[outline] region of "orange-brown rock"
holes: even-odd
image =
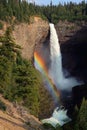
[[[16,24],[13,32],[13,36],[15,39],[16,43],[22,47],[22,55],[24,58],[31,59],[33,57],[33,53],[36,45],[39,44],[40,44],[41,40],[41,39],[45,39],[48,33],[48,27],[49,29],[48,22],[44,21],[37,17],[36,16],[33,20],[33,23],[29,24],[21,23],[17,25]]]

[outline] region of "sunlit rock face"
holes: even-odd
[[[38,17],[33,17],[33,23],[31,20],[31,23],[27,24],[26,23],[22,23],[15,25],[13,33],[13,37],[15,38],[16,43],[22,47],[22,56],[27,59],[29,60],[33,58],[33,54],[35,49],[36,49],[37,47],[38,51],[41,45],[45,40],[48,34],[49,30],[49,26],[48,22],[45,21]]]

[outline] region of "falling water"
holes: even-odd
[[[71,91],[74,86],[82,84],[82,82],[79,82],[73,77],[66,78],[64,75],[63,69],[62,66],[62,57],[61,53],[60,48],[58,37],[54,26],[53,24],[50,24],[50,54],[51,62],[49,70],[49,77],[50,77],[57,88],[59,90],[64,90]],[[53,116],[47,119],[42,120],[43,123],[49,123],[55,127],[59,124],[61,126],[65,124],[70,121],[72,120],[67,116],[67,110],[63,109],[60,108],[62,107],[59,107],[55,109],[52,115]]]
[[[63,90],[71,90],[72,88],[73,87],[77,85],[81,85],[83,83],[78,81],[73,77],[66,78],[64,75],[62,65],[62,58],[60,48],[58,37],[55,29],[54,24],[50,24],[50,49],[51,63],[49,70],[49,75],[52,80],[58,89]]]
[[[64,90],[71,91],[72,87],[74,87],[74,86],[82,84],[82,82],[78,82],[74,77],[70,77],[66,78],[64,75],[62,65],[62,58],[60,48],[58,37],[55,29],[54,24],[50,24],[50,61],[51,59],[50,67],[47,69],[44,62],[40,56],[39,55],[38,56],[36,52],[34,53],[35,63],[34,63],[36,68],[43,74],[41,75],[44,75],[46,81],[48,81],[47,84],[48,89],[51,94],[52,92],[52,96],[55,98],[54,100],[58,98],[60,98],[60,94],[56,93],[55,94],[54,88],[50,83],[49,76],[50,78],[55,85],[58,91],[59,90]],[[67,111],[65,109],[61,109],[61,107],[57,107],[54,111],[52,117],[51,117],[47,119],[42,120],[43,123],[49,123],[53,125],[55,128],[58,123],[61,126],[66,123],[72,120],[67,116]],[[57,99],[56,101],[58,101]]]

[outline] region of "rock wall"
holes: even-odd
[[[48,32],[49,28],[49,25],[47,21],[41,19],[40,17],[34,16],[35,17],[31,17],[30,23],[17,23],[12,25],[13,27],[13,31],[12,35],[15,40],[16,44],[20,45],[22,48],[22,56],[27,59],[31,59],[33,56],[34,49],[35,49],[38,44],[38,50],[40,47],[41,43],[43,43],[47,36],[49,31]],[[3,35],[5,32],[8,26],[9,27],[10,25],[8,23],[0,21],[3,23],[3,28],[4,29],[0,30],[0,35]]]
[[[48,33],[49,27],[47,22],[46,21],[42,21],[40,18],[36,17],[35,16],[33,23],[31,24],[26,24],[22,23],[15,26],[13,33],[13,37],[15,38],[16,43],[22,47],[22,56],[27,59],[31,59],[33,57],[33,53],[35,48],[37,44],[41,44],[42,39],[45,39]]]
[[[40,17],[34,16],[33,18],[32,16],[29,24],[27,23],[19,23],[14,25],[13,34],[12,34],[17,44],[21,46],[22,48],[22,56],[27,59],[31,59],[33,56],[34,49],[35,50],[40,51],[42,47],[43,50],[43,44],[44,42],[46,53],[50,50],[46,50],[46,49],[49,45],[49,24],[48,22],[41,19]],[[57,25],[55,26],[57,31],[60,43],[61,44],[67,42],[67,40],[69,40],[76,32],[76,31],[81,29],[81,26],[80,25],[76,23],[72,23],[65,21],[59,21]],[[4,22],[3,21],[4,28],[3,26],[3,30],[0,30],[0,35],[3,35],[6,29],[9,25],[8,23]],[[84,25],[84,23],[81,23],[81,25]]]

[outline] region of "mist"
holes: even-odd
[[[49,76],[52,80],[53,82],[59,90],[64,90],[71,91],[72,89],[72,87],[83,84],[83,83],[82,81],[78,81],[75,77],[69,76],[71,77],[67,76],[69,77],[64,76],[68,73],[70,73],[68,71],[63,69],[62,64],[62,57],[60,47],[59,41],[56,30],[55,29],[54,24],[50,24],[50,56],[51,62],[49,70]],[[65,75],[64,73],[65,71]]]

